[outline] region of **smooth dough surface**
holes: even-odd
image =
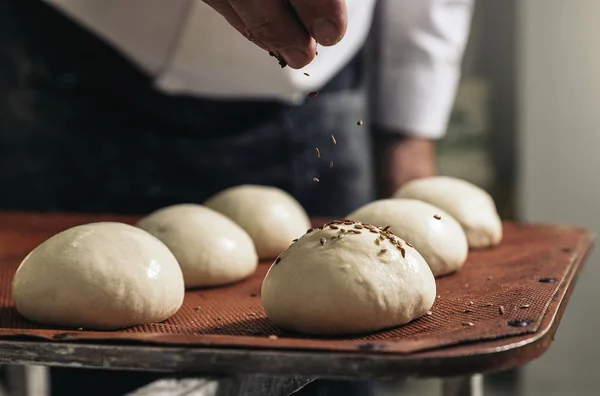
[[[243,228],[252,237],[260,259],[271,259],[276,257],[289,246],[292,240],[299,238],[310,226],[310,221],[304,209],[293,197],[283,190],[272,187],[252,185],[244,185],[230,188],[219,193],[205,202],[205,206],[209,207],[229,217]]]
[[[350,221],[339,221],[307,233],[279,256],[272,265],[262,285],[262,302],[267,315],[273,323],[282,328],[309,334],[346,334],[370,332],[405,324],[425,314],[433,305],[436,294],[435,279],[428,265],[419,253],[399,238],[372,226]]]
[[[31,321],[46,324],[88,329],[109,330],[163,321],[175,314],[182,304],[185,290],[182,273],[176,259],[166,246],[153,236],[135,227],[121,223],[106,222],[75,226],[52,237],[37,247],[23,260],[14,277],[12,287],[12,296],[18,312]]]
[[[204,206],[193,204],[180,204],[161,209],[138,221],[137,226],[158,238],[168,247],[175,256],[182,270],[186,287],[216,286],[236,282],[253,274],[258,264],[258,258],[253,242],[248,233],[226,216]]]
[[[466,236],[461,226],[454,218],[444,211],[426,202],[409,199],[386,199],[369,203],[347,216],[348,219],[383,227],[389,225],[394,234],[413,245],[429,265],[435,276],[447,274],[457,270],[463,266],[468,256],[468,245]]]
[[[455,178],[442,176],[427,178],[414,180],[406,184],[397,191],[394,197],[415,199],[427,202],[444,210],[452,216],[461,224],[467,236],[470,248],[485,248],[500,244],[503,235],[502,224],[492,197],[484,190],[466,181]]]

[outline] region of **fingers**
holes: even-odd
[[[345,0],[290,0],[290,4],[294,9],[302,23],[319,44],[326,46],[330,46],[338,43],[343,37],[347,28],[347,13]]]
[[[253,42],[260,47],[265,50],[269,51],[269,48],[263,43],[255,37],[252,34],[246,27],[245,23],[240,19],[236,12],[229,3],[229,0],[206,0],[205,2],[226,19],[229,24],[237,30],[244,36],[249,40]]]
[[[250,34],[272,51],[281,55],[291,68],[301,68],[308,64],[314,58],[316,51],[316,44],[294,11],[289,5],[287,1],[279,0],[229,0],[229,3]]]

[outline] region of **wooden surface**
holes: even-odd
[[[565,238],[569,233],[572,246],[546,246],[551,258],[557,248],[569,257],[565,272],[551,283],[558,285],[545,310],[535,331],[509,337],[484,340],[474,343],[462,343],[443,348],[428,349],[412,353],[383,353],[375,348],[362,348],[359,353],[337,352],[291,348],[274,349],[255,345],[252,349],[232,345],[228,347],[171,346],[143,345],[121,340],[77,342],[67,340],[60,342],[25,340],[12,340],[0,341],[0,363],[26,364],[30,363],[61,366],[213,374],[258,374],[287,376],[363,378],[415,375],[422,376],[450,376],[508,369],[522,365],[542,354],[548,348],[557,329],[578,275],[592,242],[592,235],[579,229],[564,227],[552,227],[557,232],[564,232]],[[39,231],[48,226],[48,222],[40,221]]]

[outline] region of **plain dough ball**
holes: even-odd
[[[372,226],[350,221],[338,221],[308,233],[294,243],[277,258],[269,270],[262,286],[262,302],[267,315],[273,323],[282,328],[309,334],[346,334],[370,332],[405,324],[425,314],[433,305],[436,294],[435,279],[428,265],[419,253],[395,236]]]
[[[224,190],[208,200],[205,205],[229,217],[243,228],[250,235],[253,240],[260,258],[271,259],[276,257],[289,246],[292,240],[299,238],[310,226],[310,220],[302,206],[290,195],[281,189],[272,187],[252,185],[243,185]]]
[[[153,236],[135,227],[121,223],[105,222],[77,226],[64,231],[50,238],[36,248],[23,260],[14,277],[12,287],[12,296],[18,312],[26,318],[37,323],[87,329],[109,330],[163,321],[175,314],[182,304],[185,290],[182,273],[176,259],[166,246]]]
[[[465,264],[468,254],[468,245],[466,236],[460,224],[452,217],[441,209],[422,201],[407,199],[386,199],[370,203],[360,208],[348,216],[349,219],[383,227],[390,226],[390,230],[394,232],[397,236],[413,245],[429,265],[435,276],[447,274],[457,270]]]
[[[444,210],[456,219],[464,228],[470,248],[483,248],[497,245],[501,242],[503,233],[501,220],[492,197],[484,190],[466,181],[454,178],[441,176],[412,180],[395,193],[395,198],[410,198],[425,201]]]
[[[149,215],[138,222],[137,226],[158,238],[168,247],[175,256],[182,270],[186,287],[217,286],[242,280],[255,272],[258,262],[258,257],[252,239],[242,228],[225,216],[213,210],[203,206],[194,204],[180,204],[161,209]]]

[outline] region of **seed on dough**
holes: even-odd
[[[323,237],[320,239],[321,246],[322,245],[324,245],[327,241],[327,239]]]
[[[277,265],[281,260],[281,258],[279,257],[275,260],[274,264]]]
[[[441,216],[437,214],[433,216],[435,217],[434,218],[437,220],[441,220]]]
[[[387,249],[381,249],[380,253],[384,254],[385,253],[387,252]]]
[[[304,73],[305,76],[310,76],[310,74],[305,72]]]

